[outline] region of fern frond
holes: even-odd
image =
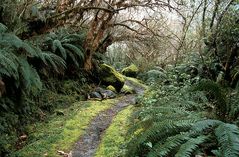
[[[71,34],[67,35],[64,37],[63,38],[61,41],[63,42],[61,43],[69,43],[76,42],[80,42],[79,45],[81,43],[82,44],[84,40],[85,36],[85,34]]]
[[[52,32],[50,32],[47,37],[53,39],[57,39],[58,37],[56,33]]]
[[[159,144],[157,144],[152,148],[154,149],[150,151],[147,155],[147,157],[167,157],[170,152],[171,154],[171,151],[178,147],[188,140],[190,138],[189,135],[190,135],[187,131],[187,133],[175,135],[176,136],[172,136],[168,138],[167,139],[162,145],[159,141]]]
[[[24,86],[24,87],[27,91],[28,92],[35,92],[42,89],[42,83],[39,76],[37,72],[34,68],[30,66],[26,59],[26,58],[21,57],[20,59],[19,57],[19,71],[21,78],[22,83]]]
[[[227,111],[227,104],[226,100],[227,100],[225,93],[222,88],[219,84],[210,80],[204,80],[200,82],[195,86],[194,90],[203,91],[207,92],[212,95],[212,97],[215,101],[216,109],[218,110],[219,114],[219,116],[225,116]]]
[[[79,67],[79,64],[76,58],[72,52],[68,50],[67,51],[68,55],[76,66],[77,67]]]
[[[191,157],[191,156],[194,152],[199,146],[201,144],[205,142],[208,138],[207,136],[202,135],[200,136],[199,136],[195,138],[191,138],[185,143],[181,145],[178,151],[175,155],[175,157]]]
[[[4,25],[5,24],[0,23],[0,33],[2,33],[6,32],[8,28]]]
[[[224,122],[218,121],[220,120],[216,120],[206,119],[208,120],[204,120],[196,122],[193,126],[191,130],[198,133],[203,133],[204,131],[205,130],[211,128],[215,127],[214,128],[223,123]]]
[[[52,66],[55,71],[59,73],[61,73],[61,71],[62,71],[66,68],[66,64],[64,60],[62,58],[55,54],[48,52],[43,52],[39,54],[39,56],[44,63],[44,64]]]
[[[1,49],[0,52],[0,76],[3,75],[5,75],[9,77],[13,77],[14,79],[18,79],[18,72],[17,67],[18,69],[18,62],[17,64],[18,59],[17,56],[15,56],[12,52],[7,50],[8,49]]]
[[[81,61],[85,60],[84,59],[84,55],[83,51],[79,48],[71,44],[68,44],[66,43],[62,45],[63,47],[69,50],[75,54],[77,56],[78,56]]]
[[[0,44],[4,46],[4,47],[8,46],[17,50],[22,49],[21,51],[16,51],[17,53],[24,54],[26,56],[33,57],[37,56],[37,54],[35,50],[31,44],[23,41],[16,36],[16,35],[9,33],[5,33],[2,36],[1,40],[0,38]]]
[[[154,124],[142,133],[137,135],[133,138],[129,144],[129,151],[136,152],[138,146],[139,147],[142,143],[146,143],[149,141],[151,142],[156,140],[159,141],[164,140],[171,136],[178,134],[181,132],[185,132],[189,130],[192,126],[195,121],[196,120],[178,120],[180,121],[165,120],[165,121],[157,123]]]
[[[215,134],[219,143],[220,147],[219,151],[221,155],[227,157],[227,156],[234,157],[238,157],[239,155],[239,129],[236,125],[232,124],[224,123],[220,125],[215,129]]]
[[[64,59],[68,58],[67,57],[66,51],[63,46],[62,47],[61,41],[57,40],[54,40],[52,44],[52,49],[55,54],[58,49],[60,53],[63,58]]]

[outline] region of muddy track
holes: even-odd
[[[111,108],[104,111],[98,114],[91,122],[85,133],[76,144],[73,150],[70,154],[69,156],[72,157],[93,157],[97,149],[105,130],[109,127],[112,121],[116,114],[122,110],[127,106],[135,104],[135,95],[127,95],[122,97],[121,97],[117,103]]]

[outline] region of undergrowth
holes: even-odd
[[[167,157],[171,156],[182,157],[188,157],[198,155],[214,155],[224,157],[228,156],[235,157],[239,155],[239,129],[237,125],[238,117],[238,91],[224,88],[218,84],[208,80],[203,80],[193,85],[191,81],[185,80],[184,84],[172,83],[167,85],[163,84],[155,84],[142,96],[138,100],[138,108],[132,117],[132,122],[133,126],[129,129],[128,133],[130,140],[128,147],[127,156],[133,157],[134,156],[146,156],[150,157],[163,156]]]

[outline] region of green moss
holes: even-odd
[[[100,78],[103,84],[108,85],[113,85],[111,86],[115,87],[116,91],[119,92],[123,86],[125,81],[124,76],[118,72],[112,67],[106,64],[101,64],[100,67]]]
[[[124,74],[126,76],[132,77],[136,77],[139,71],[138,67],[136,65],[132,64],[131,65],[127,67],[122,70],[122,74]]]
[[[75,143],[79,138],[79,137],[85,133],[85,129],[89,124],[92,119],[100,112],[109,108],[114,104],[116,100],[107,100],[100,102],[94,101],[80,102],[76,103],[69,108],[64,110],[64,116],[58,116],[54,115],[49,122],[35,124],[29,127],[28,145],[11,155],[14,156],[25,157],[32,156],[37,157],[46,156],[55,157],[60,156],[57,154],[57,150],[61,150],[65,152],[69,152],[72,148]]]
[[[125,80],[130,81],[131,84],[135,86],[137,86],[144,89],[148,89],[148,85],[147,87],[145,84],[144,85],[142,81],[135,78],[129,77],[125,77]]]
[[[122,89],[121,88],[121,93],[128,94],[134,94],[135,92],[135,90],[131,87],[127,85],[124,85]]]
[[[110,85],[105,89],[110,90],[114,92],[117,93],[116,89],[111,85]]]
[[[111,157],[124,156],[125,152],[125,148],[127,141],[126,134],[129,127],[129,122],[128,120],[133,110],[133,108],[134,107],[130,106],[118,113],[118,115],[113,119],[112,123],[108,129],[106,131],[104,135],[97,151],[95,157]]]

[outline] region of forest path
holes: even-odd
[[[136,92],[136,94],[126,95],[122,97],[115,99],[118,99],[117,103],[112,107],[111,108],[101,112],[96,116],[93,119],[90,123],[88,128],[86,129],[85,134],[81,136],[79,140],[75,145],[73,149],[74,150],[70,152],[69,156],[72,157],[93,157],[100,143],[105,131],[111,124],[114,117],[121,111],[125,108],[130,105],[134,105],[136,102],[136,96],[143,93],[145,88],[144,88],[138,84],[136,84],[131,80],[127,80],[125,84],[133,88]]]

